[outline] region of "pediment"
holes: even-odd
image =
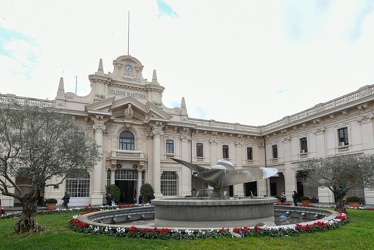
[[[168,122],[172,117],[172,115],[163,110],[161,107],[151,102],[145,104],[130,96],[123,98],[117,100],[113,97],[90,104],[86,105],[86,111],[90,114],[106,115],[111,117],[112,119],[135,120],[141,121],[145,123],[152,121],[157,121]]]
[[[132,97],[126,97],[114,101],[112,107],[112,117],[127,120],[138,120],[142,121],[146,123],[152,120],[161,121],[169,121],[172,117],[170,114],[164,111],[158,106],[150,102],[148,102],[145,104]]]
[[[154,121],[162,121],[169,122],[172,117],[172,115],[166,112],[159,106],[151,102],[147,102],[146,106],[147,108],[147,115],[145,119],[145,122]]]
[[[113,103],[112,108],[112,118],[116,119],[133,120],[138,120],[143,121],[145,116],[146,110],[145,105],[136,99],[132,97],[126,97],[117,100]]]
[[[85,106],[85,110],[89,113],[95,114],[110,115],[112,114],[111,109],[113,103],[115,99],[115,97],[110,97],[112,98],[109,98],[92,103]]]

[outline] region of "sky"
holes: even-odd
[[[138,59],[144,66],[143,77],[152,80],[152,70],[156,70],[159,83],[165,87],[163,102],[168,108],[179,107],[183,96],[186,102],[189,117],[259,126],[268,124],[357,90],[366,85],[374,84],[374,0],[266,0],[225,0],[66,0],[62,1],[48,0],[2,0],[0,11],[0,93],[53,100],[56,96],[60,77],[64,77],[65,91],[84,96],[90,92],[89,76],[97,71],[100,57],[103,61],[104,72],[113,72],[113,60],[128,53]],[[128,38],[128,13],[130,13],[129,34]]]

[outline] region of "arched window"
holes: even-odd
[[[121,132],[119,140],[119,149],[122,150],[134,150],[135,146],[134,145],[134,136],[132,132],[128,131],[124,131],[122,132]]]

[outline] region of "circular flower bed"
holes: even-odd
[[[292,226],[288,225],[284,226],[270,227],[240,227],[192,231],[188,229],[184,230],[152,227],[154,228],[145,228],[139,229],[135,226],[132,226],[126,229],[121,227],[111,228],[109,225],[104,227],[88,225],[84,222],[80,222],[77,215],[70,220],[69,225],[72,230],[77,232],[98,235],[104,235],[120,237],[135,238],[158,239],[197,239],[212,238],[235,237],[250,237],[269,236],[273,237],[282,236],[289,236],[298,235],[302,233],[306,233],[330,230],[341,226],[348,222],[348,219],[345,213],[341,213],[340,215],[333,219],[326,221],[320,221],[309,224],[305,223]]]

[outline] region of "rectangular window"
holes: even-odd
[[[196,156],[199,157],[203,157],[203,143],[196,143]]]
[[[343,128],[338,129],[338,146],[342,146],[349,145],[348,135],[348,131],[347,127]]]
[[[138,172],[137,170],[123,169],[119,169],[115,170],[115,180],[137,180],[138,178]]]
[[[77,177],[76,175],[72,174],[68,174],[67,178],[66,179],[66,192],[68,192],[71,198],[72,197],[89,197],[90,179],[88,172],[85,176],[81,177]]]
[[[169,154],[174,154],[174,141],[170,139],[167,139],[166,142],[166,153]]]
[[[161,176],[161,192],[163,195],[164,196],[176,196],[177,194],[177,183],[178,177],[176,173],[177,172],[168,171],[164,171]]]
[[[227,145],[223,145],[223,158],[228,159],[229,159],[229,146]]]
[[[278,154],[277,145],[272,145],[272,155],[274,159],[277,159],[278,158]]]
[[[247,160],[253,160],[253,148],[251,147],[247,147]]]
[[[307,153],[308,151],[307,143],[307,139],[305,136],[304,138],[300,138],[300,153]]]

